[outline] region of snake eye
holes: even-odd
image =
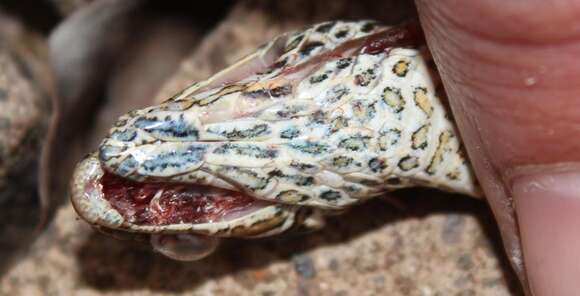
[[[199,260],[213,253],[219,244],[219,239],[214,237],[185,234],[178,234],[174,235],[151,235],[151,243],[154,249],[164,255],[172,259],[182,261],[192,261]]]

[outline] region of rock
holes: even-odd
[[[312,278],[315,276],[316,272],[312,260],[308,255],[301,254],[293,257],[294,268],[297,274],[302,277],[307,278]]]
[[[46,141],[52,114],[52,103],[48,88],[48,66],[46,62],[46,45],[42,37],[26,28],[16,20],[11,18],[0,11],[0,218],[0,254],[0,271],[8,265],[34,238],[34,228],[41,223],[41,207],[46,209],[47,199],[42,204],[39,196],[40,170],[43,147]]]

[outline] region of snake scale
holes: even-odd
[[[305,30],[282,35],[261,47],[255,52],[203,82],[196,83],[161,104],[130,112],[120,117],[95,153],[90,154],[77,165],[72,182],[72,202],[79,216],[101,230],[118,235],[150,236],[153,246],[168,257],[184,260],[198,259],[212,252],[218,237],[261,237],[275,235],[294,229],[316,229],[324,226],[324,217],[395,189],[416,186],[426,186],[474,196],[481,194],[449,113],[436,69],[417,24],[386,27],[372,21],[345,22],[333,21],[315,25]]]

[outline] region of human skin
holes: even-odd
[[[416,3],[427,40],[441,74],[458,125],[469,155],[500,229],[506,251],[527,292],[533,295],[578,295],[580,286],[580,0],[536,0],[516,1],[482,0],[465,1],[453,0],[417,0]]]

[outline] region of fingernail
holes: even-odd
[[[525,269],[532,294],[537,296],[554,295],[579,295],[580,287],[580,166],[552,166],[540,168],[536,168],[528,174],[524,174],[514,180],[512,189],[521,237]]]

